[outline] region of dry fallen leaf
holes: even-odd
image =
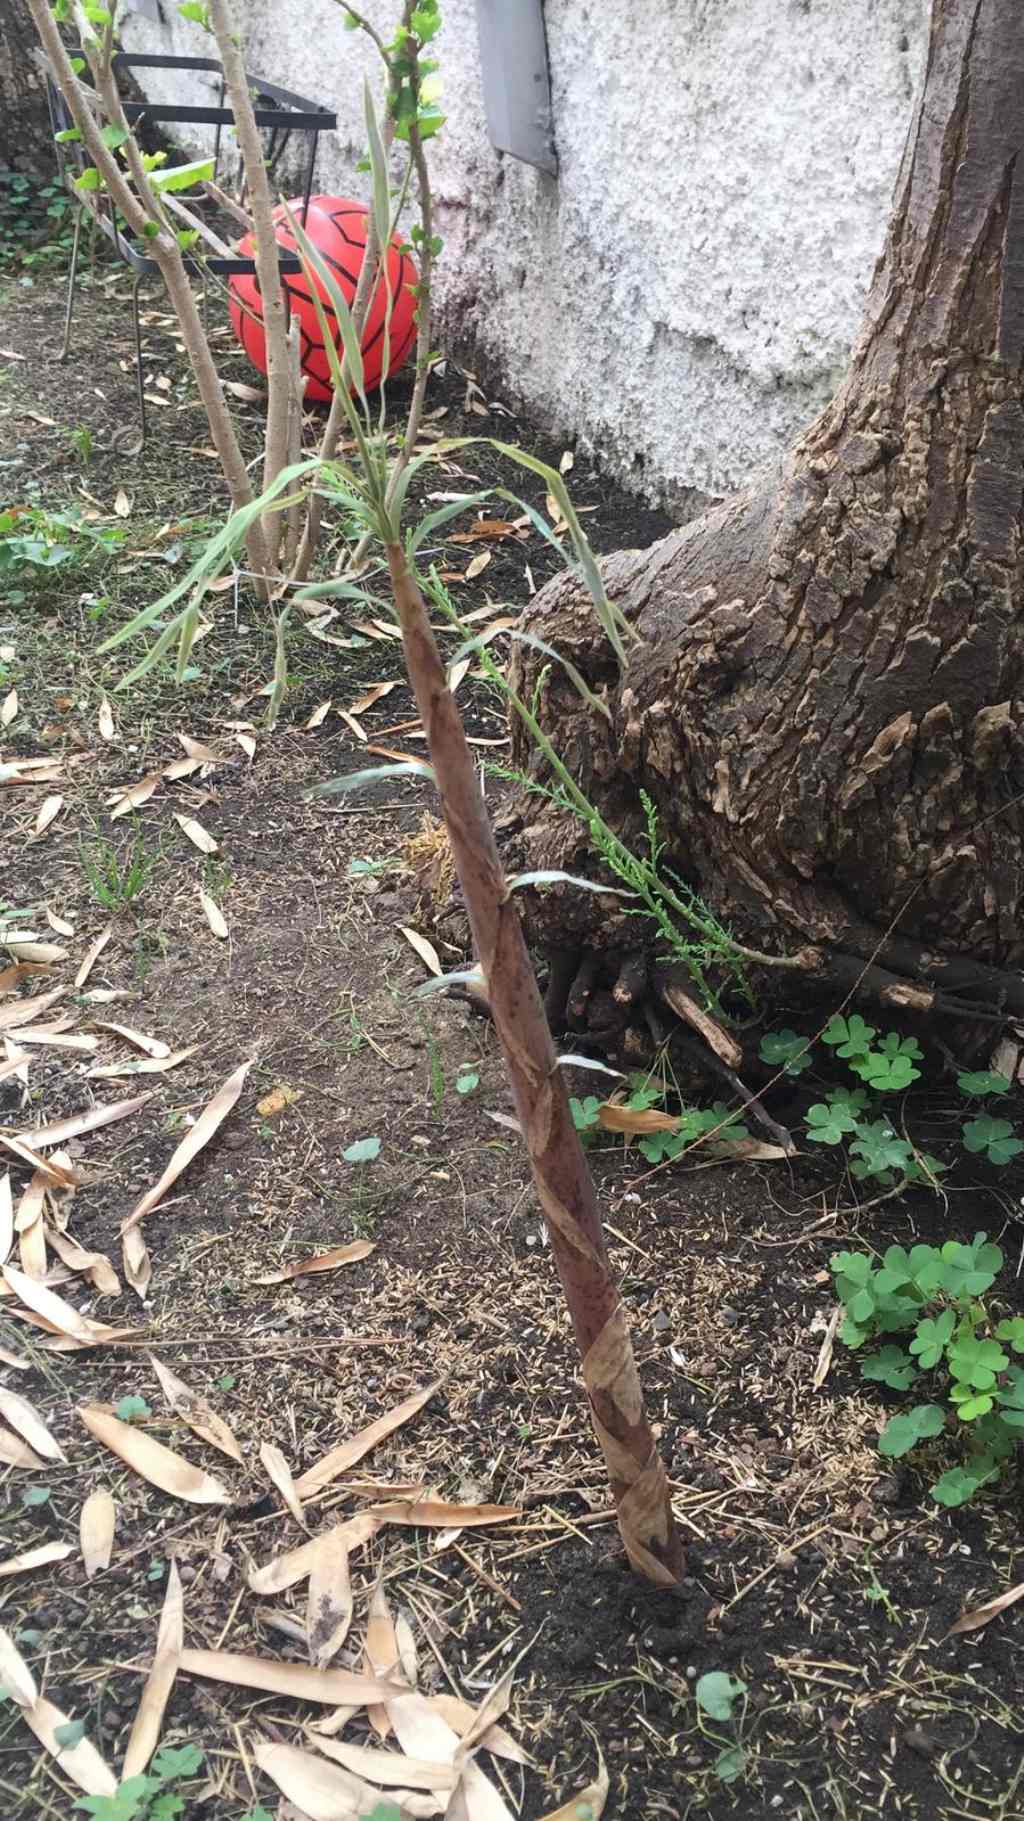
[[[835,1337],[844,1314],[843,1305],[837,1304],[833,1311],[826,1328],[819,1351],[812,1380],[813,1388],[819,1389],[827,1377],[832,1360]]]
[[[6,1262],[12,1248],[14,1235],[14,1223],[13,1196],[9,1171],[0,1178],[0,1267]]]
[[[37,812],[34,828],[34,834],[38,838],[48,829],[62,809],[64,802],[63,796],[58,794],[46,797]],[[66,926],[61,933],[74,934],[73,930]]]
[[[56,933],[68,937],[72,937],[76,934],[74,926],[61,917],[47,906],[45,913],[48,924]]]
[[[222,940],[228,938],[229,932],[226,921],[219,907],[211,896],[201,888],[197,888],[200,904],[210,929],[214,936]]]
[[[325,1669],[345,1641],[353,1617],[353,1600],[349,1564],[349,1553],[339,1526],[316,1538],[317,1546],[311,1567],[307,1602],[306,1631],[310,1661],[316,1668]]]
[[[376,1249],[376,1243],[364,1240],[357,1240],[326,1253],[295,1261],[277,1271],[260,1276],[253,1280],[257,1284],[263,1286],[286,1282],[303,1275],[332,1271],[370,1256]]]
[[[421,1761],[452,1766],[459,1743],[459,1737],[425,1696],[414,1690],[404,1689],[386,1701],[388,1715],[403,1753]]]
[[[15,1575],[62,1560],[73,1552],[73,1545],[65,1542],[54,1541],[45,1543],[0,1562],[0,1579]]]
[[[502,1795],[475,1760],[469,1758],[462,1767],[460,1779],[446,1811],[447,1821],[515,1821]],[[581,1815],[576,1821],[582,1821]]]
[[[473,580],[491,563],[493,553],[485,549],[472,559],[465,572],[465,580]]]
[[[122,1774],[124,1779],[139,1775],[145,1771],[158,1743],[163,1716],[178,1671],[183,1644],[183,1594],[177,1562],[172,1557],[169,1562],[167,1586],[160,1620],[154,1657],[134,1720],[125,1753]]]
[[[120,1063],[106,1064],[89,1069],[86,1073],[86,1079],[126,1079],[136,1075],[168,1072],[196,1053],[199,1045],[193,1045],[185,1049],[163,1057],[146,1057]]]
[[[23,982],[49,970],[45,964],[17,963],[0,970],[0,994],[8,995],[14,993]]]
[[[235,740],[246,754],[250,761],[254,758],[256,750],[256,741],[251,735],[241,732],[237,732],[234,736]]]
[[[1024,1582],[1012,1587],[981,1606],[965,1613],[951,1626],[945,1636],[959,1635],[982,1628],[993,1618],[1024,1598]]]
[[[35,1454],[31,1448],[21,1438],[6,1431],[0,1429],[0,1462],[26,1470],[35,1471],[45,1470],[48,1464]]]
[[[305,730],[314,730],[322,724],[331,710],[332,702],[328,700],[319,705],[312,713],[305,724]]]
[[[236,1103],[252,1063],[246,1062],[233,1072],[222,1084],[186,1136],[178,1145],[158,1182],[146,1192],[121,1226],[122,1234],[134,1226],[160,1202],[167,1191],[214,1135]]]
[[[131,1115],[140,1109],[151,1097],[151,1093],[144,1093],[123,1101],[93,1107],[80,1114],[74,1115],[45,1127],[24,1131],[18,1134],[20,1141],[34,1147],[64,1144],[69,1140]]]
[[[126,791],[115,796],[110,811],[111,819],[116,819],[140,807],[151,798],[161,781],[161,775],[158,771],[146,775]]]
[[[96,1020],[96,1028],[109,1031],[120,1036],[132,1046],[139,1049],[152,1058],[167,1058],[171,1053],[169,1045],[162,1040],[150,1036],[126,1025],[110,1021]]]
[[[350,714],[358,715],[391,693],[398,685],[398,679],[375,683],[355,700],[347,705]]]
[[[418,932],[406,926],[399,926],[399,931],[406,939],[427,967],[429,972],[436,977],[440,977],[443,972],[442,966],[435,947],[429,940]]]
[[[152,1280],[152,1261],[139,1224],[122,1234],[122,1260],[127,1283],[144,1302]]]
[[[101,702],[98,713],[97,723],[100,736],[106,741],[112,741],[115,735],[115,730],[111,706],[108,699],[104,697]]]
[[[3,946],[17,960],[41,963],[49,963],[66,960],[68,952],[59,945],[26,937],[11,936],[3,939]]]
[[[378,1578],[369,1604],[363,1651],[364,1664],[369,1673],[379,1676],[394,1675],[399,1655],[395,1629],[383,1582]],[[371,1706],[367,1711],[367,1720],[381,1739],[386,1739],[392,1730],[386,1707],[382,1704]]]
[[[204,1396],[195,1392],[178,1376],[151,1354],[150,1361],[169,1406],[198,1436],[239,1464],[244,1465],[241,1449],[229,1426],[211,1407]]]
[[[477,1711],[468,1703],[453,1695],[442,1693],[428,1697],[431,1704],[461,1737],[473,1723]],[[493,1724],[480,1742],[480,1747],[509,1761],[526,1765],[532,1762],[529,1756],[504,1728]]]
[[[219,1650],[187,1649],[182,1652],[180,1668],[186,1673],[231,1684],[329,1705],[343,1704],[361,1707],[372,1701],[386,1700],[394,1691],[390,1683],[340,1670],[319,1670],[306,1665],[269,1660]]]
[[[121,1288],[118,1277],[106,1255],[83,1248],[68,1235],[56,1227],[46,1226],[46,1243],[70,1269],[86,1276],[100,1296],[118,1296]]]
[[[260,1445],[259,1456],[261,1463],[294,1519],[301,1527],[308,1530],[308,1526],[290,1467],[282,1451],[274,1444],[265,1442]]]
[[[95,1345],[94,1332],[87,1319],[46,1286],[35,1282],[9,1263],[3,1266],[4,1280],[17,1298],[29,1309],[45,1319],[56,1332],[64,1334],[85,1345]]]
[[[0,1627],[0,1682],[13,1702],[20,1708],[30,1706],[37,1696],[35,1680],[20,1654],[11,1635]]]
[[[348,1772],[292,1745],[259,1739],[252,1750],[255,1761],[286,1798],[293,1802],[306,1821],[359,1821],[360,1817],[369,1815],[378,1804],[379,1793]]]
[[[109,925],[91,944],[75,976],[74,985],[76,990],[82,988],[100,954],[110,941],[113,931]]]
[[[5,697],[0,705],[0,726],[5,727],[11,725],[17,716],[19,707],[19,702],[17,690],[12,688]]]
[[[316,1537],[294,1549],[276,1557],[262,1567],[250,1569],[247,1576],[249,1586],[252,1591],[264,1596],[278,1594],[303,1581],[311,1574],[323,1537]],[[361,1513],[335,1528],[343,1545],[350,1553],[371,1539],[379,1528],[378,1521]]]
[[[174,812],[174,819],[188,839],[199,851],[207,855],[219,852],[218,843],[196,819]]]
[[[95,1406],[79,1406],[77,1414],[92,1435],[150,1483],[169,1495],[194,1504],[207,1505],[231,1503],[231,1496],[217,1480],[140,1429]]]
[[[311,1729],[309,1736],[319,1751],[357,1776],[386,1788],[412,1788],[448,1792],[454,1788],[457,1776],[451,1765],[416,1759],[398,1752],[376,1749],[340,1741]]]
[[[67,1458],[63,1450],[52,1435],[41,1417],[28,1400],[6,1387],[0,1387],[0,1415],[30,1446],[38,1456],[50,1461],[66,1463]]]
[[[86,1577],[91,1580],[96,1573],[108,1566],[111,1558],[116,1525],[116,1505],[110,1493],[105,1488],[97,1488],[88,1497],[83,1505],[80,1516],[80,1546]]]
[[[62,986],[50,989],[45,993],[18,999],[16,1003],[0,1009],[0,1030],[13,1028],[37,1021],[41,1014],[67,993],[67,988]]]
[[[369,1507],[367,1515],[375,1516],[381,1523],[446,1528],[479,1527],[511,1521],[522,1516],[522,1511],[518,1508],[481,1503],[468,1503],[462,1504],[436,1500],[422,1500],[417,1502],[399,1501]]]
[[[15,1231],[18,1237],[21,1268],[28,1277],[42,1282],[47,1276],[45,1233],[43,1221],[47,1178],[44,1172],[37,1170],[33,1175],[21,1198],[15,1216]]]
[[[111,1796],[117,1791],[117,1780],[91,1743],[83,1738],[73,1746],[60,1746],[56,1734],[69,1725],[67,1716],[38,1693],[34,1679],[9,1633],[0,1628],[0,1682],[14,1703],[21,1717],[70,1779],[87,1794]]]
[[[127,518],[131,512],[131,504],[128,496],[123,488],[119,488],[114,501],[114,512],[118,517]]]
[[[440,1379],[411,1396],[331,1451],[302,1475],[296,1483],[297,1496],[304,1499],[321,1490],[354,1465],[379,1442],[418,1413],[439,1388]]]

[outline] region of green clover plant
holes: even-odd
[[[940,1248],[920,1243],[909,1250],[896,1244],[887,1248],[880,1265],[869,1254],[840,1252],[830,1262],[837,1296],[846,1314],[839,1338],[853,1350],[891,1334],[910,1334],[907,1346],[890,1342],[863,1357],[860,1367],[862,1377],[900,1391],[911,1390],[926,1374],[934,1373],[936,1396],[944,1391],[949,1410],[939,1402],[919,1403],[891,1418],[879,1437],[879,1452],[895,1459],[955,1428],[967,1440],[967,1460],[942,1474],[931,1487],[931,1498],[950,1507],[963,1504],[1000,1474],[1024,1433],[1024,1369],[1012,1361],[1011,1354],[1024,1355],[1024,1317],[997,1320],[983,1299],[1003,1266],[1002,1250],[979,1231],[968,1245],[950,1239]]]

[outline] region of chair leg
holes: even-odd
[[[69,272],[62,342],[57,361],[62,362],[68,359],[75,295],[82,222],[82,210],[79,206],[76,210]]]
[[[142,274],[136,273],[132,286],[132,310],[136,363],[136,378],[141,437],[138,446],[139,453],[145,447],[147,432],[147,418],[144,387],[145,383],[142,355],[142,343],[139,304],[139,291]]]

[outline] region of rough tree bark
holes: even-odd
[[[626,839],[639,830],[639,788],[655,798],[671,856],[742,940],[785,954],[812,944],[868,956],[895,920],[897,936],[879,954],[896,975],[946,981],[973,999],[997,998],[1024,955],[1020,908],[1024,829],[1022,498],[1024,494],[1024,13],[1019,0],[934,0],[926,75],[900,172],[886,245],[877,265],[849,372],[835,399],[764,481],[651,548],[608,559],[605,580],[641,640],[621,678],[607,649],[595,648],[593,620],[582,591],[569,579],[547,585],[530,608],[529,629],[565,652],[610,703],[610,726],[590,711],[554,665],[545,686],[542,718],[574,775]],[[505,832],[533,866],[573,865],[587,845],[579,823],[538,797],[519,794]],[[532,906],[533,933],[553,948],[577,937],[596,947],[637,946],[637,923],[595,923],[594,900],[568,894]],[[530,692],[543,659],[520,647],[520,689]],[[519,729],[516,760],[544,772]]]
[[[45,82],[40,66],[38,41],[25,0],[0,0],[0,169],[16,170],[40,176],[53,174],[56,162],[46,97]]]

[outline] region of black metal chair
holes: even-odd
[[[147,419],[138,290],[144,277],[160,269],[118,217],[111,198],[104,190],[82,192],[75,181],[89,161],[83,144],[74,140],[56,145],[61,178],[76,204],[76,210],[60,361],[66,360],[70,348],[82,225],[86,213],[132,273],[131,301],[140,433],[135,449],[141,450],[147,438]],[[312,193],[320,135],[337,127],[337,114],[320,104],[247,72],[257,126],[268,132],[267,165],[273,173],[295,132],[309,137],[303,189],[302,220]],[[217,77],[219,90],[217,105],[123,101],[124,115],[131,126],[143,122],[215,126],[214,179],[220,168],[223,126],[235,124],[232,109],[225,105],[225,86],[218,59],[118,52],[112,60],[114,70],[156,69],[212,72]],[[256,266],[253,257],[213,255],[186,255],[186,263],[203,282],[205,309],[207,275],[253,274]],[[49,73],[46,88],[54,135],[74,125],[59,87]],[[282,274],[301,271],[298,255],[282,251],[278,263]]]

